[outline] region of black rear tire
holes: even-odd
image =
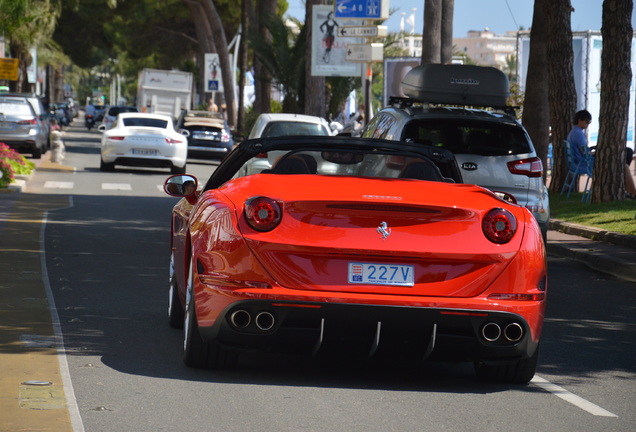
[[[494,382],[516,384],[526,384],[531,381],[535,374],[538,362],[539,348],[538,346],[531,357],[510,364],[496,365],[488,365],[477,363],[475,365],[475,370],[478,378],[489,381]]]
[[[171,254],[170,265],[169,286],[168,311],[169,325],[174,328],[183,328],[184,324],[185,313],[179,297],[174,268],[174,253]]]
[[[186,172],[186,166],[185,163],[183,167],[178,167],[174,165],[171,168],[171,174],[185,174]]]
[[[192,288],[193,276],[192,264],[190,264],[186,301],[186,309],[184,323],[184,352],[183,359],[185,364],[190,367],[195,368],[221,369],[234,367],[238,360],[238,354],[234,352],[228,351],[215,342],[204,342],[200,334],[194,304],[194,300]]]
[[[102,160],[100,158],[100,171],[107,172],[113,172],[115,168],[115,164],[113,163],[106,163]]]

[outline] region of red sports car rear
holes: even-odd
[[[214,174],[202,192],[191,194],[176,207],[173,216],[173,274],[171,286],[171,324],[185,323],[185,362],[192,366],[222,367],[231,363],[242,350],[274,350],[292,347],[310,354],[343,353],[362,356],[473,361],[480,376],[512,382],[528,382],[535,372],[546,297],[545,251],[539,228],[530,212],[482,188],[460,183],[453,157],[434,149],[418,154],[422,147],[371,140],[330,140],[306,138],[292,144],[287,139],[245,144],[247,154],[270,146],[269,152],[285,150],[275,166],[259,174],[240,176],[241,168],[252,160],[237,150],[221,166],[237,158],[229,172]],[[167,186],[182,184],[187,175],[170,178]],[[277,167],[294,159],[293,165],[277,171]]]

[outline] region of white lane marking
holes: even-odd
[[[130,184],[109,183],[102,183],[102,190],[132,190],[132,188]]]
[[[60,189],[72,189],[74,186],[74,182],[70,182],[50,181],[46,181],[44,185],[45,188]]]
[[[161,192],[164,192],[164,186],[162,185],[156,185],[158,190]]]
[[[618,416],[574,394],[559,386],[552,383],[537,375],[535,375],[531,382],[536,385],[562,399],[587,412],[595,416],[614,417],[618,417]]]
[[[42,272],[42,278],[46,293],[52,321],[52,325],[57,348],[57,354],[64,391],[65,397],[73,432],[85,432],[74,391],[68,365],[61,326],[54,299],[51,287],[46,264],[46,254],[44,236],[49,213],[47,210],[43,215],[40,234],[40,250],[41,248],[40,260]],[[74,207],[74,203],[71,196],[68,207]]]

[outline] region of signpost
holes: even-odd
[[[347,48],[346,61],[359,62],[365,63],[374,62],[379,62],[383,60],[383,43],[372,43],[370,44],[349,44]]]
[[[205,53],[205,66],[204,70],[205,74],[206,92],[215,92],[224,90],[221,69],[220,64],[219,57],[217,53]]]
[[[383,37],[387,36],[388,32],[387,26],[340,26],[337,31],[340,37]]]
[[[389,18],[389,0],[335,0],[334,12],[335,18],[345,18],[369,20],[383,20]]]
[[[363,63],[363,72],[362,79],[364,83],[365,117],[365,122],[370,121],[370,113],[372,73],[369,63],[383,61],[383,44],[372,43],[370,44],[351,44],[347,45],[346,60],[353,63]],[[345,18],[361,20],[383,20],[389,18],[389,0],[336,0],[333,9],[335,18]],[[382,26],[370,27],[365,27],[365,21],[361,21],[362,26],[343,26],[337,30],[339,37],[362,37],[366,38],[386,36],[387,32],[386,27]]]

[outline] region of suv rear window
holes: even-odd
[[[309,123],[297,122],[272,122],[267,125],[263,133],[263,137],[277,137],[282,136],[305,135],[311,135],[326,136],[330,134],[322,125]]]
[[[486,156],[498,156],[529,153],[532,151],[526,136],[521,128],[503,124],[466,121],[462,122],[457,120],[447,121],[437,119],[435,120],[418,120],[408,123],[404,129],[402,140],[410,141],[445,148],[456,154],[472,154]]]

